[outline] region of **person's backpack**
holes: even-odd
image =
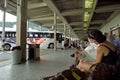
[[[116,77],[116,68],[117,67],[113,66],[103,63],[99,63],[97,64],[93,64],[91,68],[90,68],[91,70],[94,66],[95,68],[92,72],[92,79],[95,80],[117,80]]]
[[[55,75],[47,77],[45,77],[39,80],[87,80],[88,75],[86,73],[82,72],[78,69],[76,68],[77,69],[73,68],[75,69],[68,69],[58,73]]]

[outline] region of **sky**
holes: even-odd
[[[6,20],[5,20],[6,22],[16,22],[16,16],[12,15],[12,14],[6,13]],[[16,25],[13,26],[13,28],[7,28],[5,29],[6,31],[13,30],[14,31],[16,30]],[[3,11],[0,10],[0,21],[3,21]],[[29,28],[29,31],[34,31],[33,29]],[[0,27],[0,30],[2,30],[2,27]],[[36,30],[35,30],[36,31]],[[37,31],[38,31],[38,30]]]
[[[16,22],[16,16],[12,15],[13,14],[6,13],[6,20],[4,21],[9,22]],[[3,21],[3,11],[0,10],[0,21]]]
[[[16,16],[13,15],[6,12],[6,19],[5,19],[5,22],[16,22],[17,20],[16,20]],[[3,22],[3,11],[0,10],[0,21],[2,21]],[[33,29],[31,28],[29,28],[29,31],[36,31],[36,30]],[[12,29],[15,29],[16,30],[16,25],[14,25]],[[6,29],[7,32],[9,30],[12,30],[8,28],[8,29]],[[0,30],[2,30],[2,27],[0,27]],[[37,30],[37,31],[39,31]]]

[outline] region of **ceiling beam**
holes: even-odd
[[[40,16],[43,17],[41,16],[45,17],[46,16],[47,17],[49,15],[53,16],[53,12],[49,11],[44,12],[40,11],[42,12],[38,12],[32,13],[28,12],[28,16],[32,18],[32,17],[35,18],[33,17],[38,18],[39,17],[40,19]]]
[[[86,22],[84,22],[84,17],[85,17],[85,2],[86,0],[83,0],[83,2],[82,1],[83,13],[82,13],[82,26],[84,28],[84,25]],[[88,11],[86,11],[87,13]],[[87,9],[86,9],[87,10]],[[84,32],[85,32],[85,31]]]
[[[41,7],[37,9],[28,10],[30,13],[33,12],[31,13],[40,12],[43,11],[41,12],[49,11],[51,10],[47,7]]]
[[[58,9],[52,1],[53,0],[43,0],[43,2],[45,2],[51,10],[57,14],[58,17],[59,15],[60,20],[62,20],[65,24],[69,26],[69,27],[72,31],[73,34],[75,34],[72,29],[68,22],[66,20],[62,15]]]
[[[104,12],[108,12],[118,10],[120,10],[120,5],[110,5],[106,6],[103,6],[99,7],[94,11],[97,13]]]
[[[93,3],[93,5],[90,16],[87,26],[88,28],[89,26],[94,13],[95,8],[97,5],[98,0],[95,0]]]
[[[82,22],[72,22],[68,24],[72,25],[70,26],[75,25],[82,25],[84,23]]]
[[[113,13],[112,14],[109,18],[105,21],[104,22],[100,27],[99,29],[102,29],[100,28],[105,27],[105,25],[115,18],[117,16],[120,14],[120,10],[118,11],[116,11]]]
[[[34,16],[30,17],[32,16],[28,16],[32,19],[33,18],[41,18],[46,17],[53,16],[53,13],[48,13],[50,14],[42,14]]]
[[[67,24],[69,24],[67,22],[61,14],[60,12],[51,0],[43,0],[48,6],[51,10],[57,14],[57,16],[59,16],[61,20]]]
[[[10,8],[8,9],[11,9],[11,11],[16,12],[17,8],[9,4],[6,6]]]
[[[89,12],[92,10],[90,9],[72,9],[70,10],[66,10],[62,12],[62,16],[75,15],[79,14],[77,15],[79,15],[83,13],[84,11]],[[110,6],[106,6],[98,7],[95,11],[96,13],[101,12],[106,12],[110,11],[119,10],[120,9],[120,5],[108,5]]]
[[[17,4],[15,2],[8,0],[7,1],[8,4],[17,8]]]
[[[75,30],[75,33],[77,33],[77,35],[80,34],[81,37],[81,33],[83,33],[83,30],[77,31]],[[83,34],[84,35],[84,34]]]
[[[82,15],[80,14],[84,13],[84,11],[90,12],[92,10],[90,9],[85,9],[85,11],[82,7],[82,9],[77,9],[65,10],[61,13],[63,17],[64,16],[75,15]]]
[[[97,26],[93,26],[95,27],[90,27],[87,29],[99,29],[99,27]]]
[[[38,18],[33,19],[29,19],[29,21],[45,21],[48,20],[46,21],[50,20],[54,20],[54,17],[52,16],[50,17]],[[59,19],[59,17],[56,18]]]
[[[80,27],[78,28],[71,28],[75,31],[76,30],[82,30],[84,29]]]
[[[97,20],[90,22],[90,24],[101,24],[105,22],[105,20]]]
[[[66,10],[61,13],[62,15],[62,16],[75,15],[80,15],[83,11],[83,9],[72,9],[70,10]]]
[[[45,23],[47,24],[42,24],[42,26],[54,26],[54,24],[52,23]],[[65,24],[61,23],[57,23],[57,26],[63,26]]]
[[[58,27],[57,30],[62,30],[62,33],[64,29],[61,25],[61,27]],[[69,32],[69,28],[66,28],[66,31]]]
[[[43,3],[29,3],[28,5],[28,9],[39,8],[40,7],[44,7],[48,5],[46,4],[42,2]]]

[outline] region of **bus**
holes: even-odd
[[[48,48],[53,49],[54,47],[54,31],[40,31],[38,32],[27,32],[27,43],[30,44],[40,44],[40,48],[44,49]],[[56,34],[57,48],[62,48],[62,44],[63,38],[62,37],[62,33],[58,32]]]
[[[26,38],[27,36],[26,43],[29,44],[39,44],[41,49],[48,49],[46,48],[53,49],[54,47],[54,31],[31,31],[27,32],[26,36],[27,34]],[[12,49],[10,48],[16,45],[16,31],[5,31],[5,39],[4,50],[8,51],[8,50]],[[56,34],[57,48],[62,48],[62,41],[63,41],[62,37],[62,33],[58,32]],[[2,35],[2,31],[0,31],[0,40],[2,43],[2,37],[1,39]],[[2,48],[1,44],[0,47]]]

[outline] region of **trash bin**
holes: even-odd
[[[36,44],[35,53],[35,59],[38,60],[40,59],[40,45],[38,44]]]
[[[40,49],[39,48],[39,44],[29,44],[28,53],[28,60],[38,60],[40,58],[39,55]]]
[[[12,64],[17,64],[21,63],[21,47],[19,46],[15,46],[10,50],[12,50],[11,55],[12,53]]]

